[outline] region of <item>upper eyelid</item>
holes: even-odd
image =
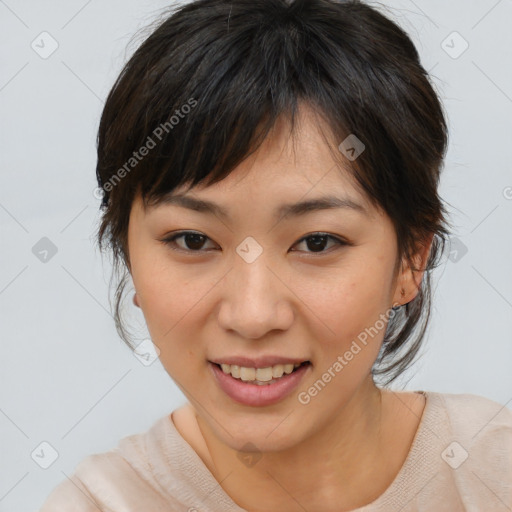
[[[305,235],[298,239],[294,244],[295,245],[304,241],[305,240],[314,236],[324,236],[333,240],[339,245],[351,245],[349,241],[346,240],[342,237],[325,232],[317,231]],[[209,237],[203,233],[195,231],[187,230],[179,231],[172,234],[164,237],[161,241],[165,244],[166,243],[175,242],[176,239],[180,238],[189,234],[196,234],[204,237],[211,242],[216,243]],[[185,249],[179,248],[179,250],[190,252],[200,253],[205,251],[201,249],[197,250]]]
[[[214,243],[212,239],[203,233],[189,230],[185,230],[183,231],[178,231],[163,237],[159,240],[164,244],[176,243],[175,240],[179,238],[183,237],[189,234],[194,234],[202,236],[208,240]],[[178,248],[179,250],[187,252],[191,252],[200,253],[205,251],[201,249],[196,251],[189,249]]]

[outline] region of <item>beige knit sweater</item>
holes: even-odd
[[[426,403],[422,418],[407,458],[394,481],[377,500],[353,512],[409,512],[413,511],[438,512],[512,512],[512,411],[499,403],[477,395],[425,392]],[[158,419],[148,431],[123,438],[115,449],[86,457],[76,468],[71,481],[65,480],[55,487],[39,512],[245,512],[225,492],[190,445],[180,435],[169,416]]]

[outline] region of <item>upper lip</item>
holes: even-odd
[[[216,364],[224,364],[235,365],[250,368],[264,368],[273,366],[279,364],[299,364],[309,360],[302,358],[296,358],[277,356],[268,355],[255,358],[251,358],[242,356],[232,356],[220,357],[210,361]]]

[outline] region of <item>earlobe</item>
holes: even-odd
[[[140,305],[138,300],[137,293],[134,293],[133,297],[132,301],[133,300],[134,305],[140,308]]]
[[[400,285],[396,287],[395,296],[393,303],[393,308],[398,308],[405,304],[404,299],[406,292],[401,281],[400,280]],[[400,289],[400,294],[398,298],[396,298],[397,294]]]
[[[410,264],[406,264],[404,270],[404,266],[402,263],[402,270],[400,276],[400,286],[396,291],[395,296],[401,287],[400,305],[404,305],[412,301],[417,295],[420,289],[423,276],[429,256],[433,238],[433,233],[426,239],[425,243],[420,244],[420,248],[413,257],[413,261],[414,269]]]

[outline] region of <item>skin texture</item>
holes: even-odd
[[[386,214],[373,208],[328,150],[321,121],[307,106],[302,108],[294,153],[286,120],[279,121],[258,151],[241,163],[225,180],[209,187],[197,187],[186,194],[218,203],[229,211],[229,219],[168,204],[144,210],[139,196],[133,203],[128,230],[129,266],[137,293],[135,303],[142,309],[152,340],[160,351],[160,361],[190,402],[171,416],[179,432],[190,443],[225,490],[239,506],[252,511],[343,511],[362,506],[376,499],[393,481],[408,453],[423,411],[425,398],[419,394],[381,390],[375,386],[370,373],[386,330],[382,329],[306,406],[298,401],[296,392],[270,407],[251,407],[236,403],[218,388],[207,361],[229,355],[257,356],[269,353],[312,362],[298,390],[307,390],[346,351],[361,332],[373,325],[394,305],[407,303],[416,296],[423,272],[414,272],[404,263],[398,275],[392,275],[397,255],[395,230]],[[347,209],[323,210],[277,220],[271,215],[276,206],[331,194],[350,198],[368,208],[369,216]],[[264,250],[254,262],[248,264],[235,250],[248,235],[254,238]],[[324,250],[302,238],[321,231],[349,241],[351,245],[339,246],[328,238]],[[208,237],[201,241],[179,238],[170,246],[160,241],[180,230],[193,230]],[[248,467],[237,455],[248,441],[257,447],[259,461]],[[432,239],[418,253],[415,263],[424,269]]]

